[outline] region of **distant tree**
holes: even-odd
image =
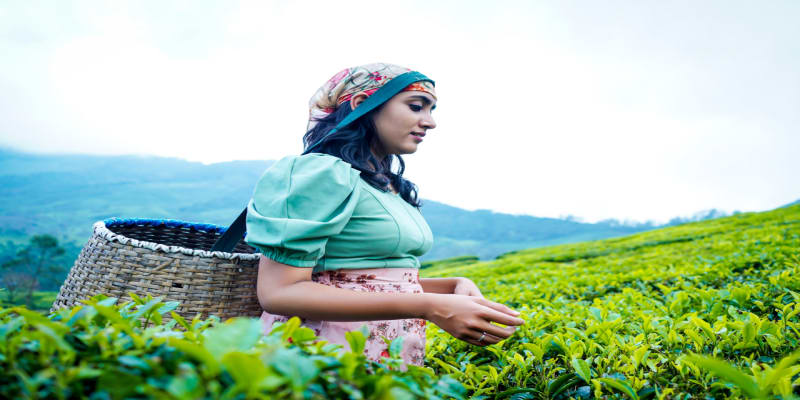
[[[10,262],[6,262],[1,266],[5,271],[2,277],[3,290],[1,293],[3,293],[5,302],[12,304],[16,304],[19,302],[19,298],[23,290],[29,286],[33,277],[28,274],[12,271],[8,271],[5,269],[13,267]]]
[[[0,243],[0,265],[15,258],[19,249],[19,245],[10,240],[6,240],[5,243]]]
[[[7,302],[16,303],[17,295],[24,295],[24,303],[29,307],[33,307],[34,297],[34,291],[39,288],[42,283],[56,279],[59,274],[63,269],[58,259],[65,254],[65,249],[59,245],[58,241],[53,235],[44,234],[31,237],[28,245],[18,251],[16,257],[2,264],[3,274],[3,283],[6,288]]]

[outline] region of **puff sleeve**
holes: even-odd
[[[328,238],[341,232],[351,217],[358,201],[360,187],[357,183],[361,173],[342,160],[333,156],[317,153],[285,157],[267,169],[257,183],[247,209],[245,242],[257,249],[265,256],[278,262],[298,267],[314,267],[324,255]]]

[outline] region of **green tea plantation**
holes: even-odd
[[[429,363],[439,374],[448,373],[464,384],[471,396],[487,398],[672,398],[792,398],[800,393],[800,353],[796,352],[800,335],[800,205],[762,213],[749,213],[607,240],[541,248],[507,254],[494,261],[463,266],[433,266],[425,270],[425,276],[467,276],[476,282],[486,297],[521,311],[527,322],[511,338],[494,346],[479,348],[454,340],[438,329],[429,331]]]
[[[295,318],[279,326],[268,336],[261,335],[259,320],[239,318],[223,322],[216,318],[184,320],[172,312],[177,304],[143,296],[123,304],[101,295],[80,306],[46,316],[20,307],[0,308],[0,398],[112,399],[135,398],[184,399],[352,398],[357,399],[471,398],[484,399],[653,399],[800,398],[800,258],[800,204],[763,213],[748,213],[612,239],[518,251],[485,263],[469,258],[426,263],[423,277],[467,276],[476,282],[486,297],[521,311],[526,323],[510,338],[494,346],[477,347],[458,341],[429,323],[427,367],[404,366],[397,357],[401,339],[390,343],[390,356],[378,364],[363,357],[364,332],[349,333],[350,352],[319,340]]]

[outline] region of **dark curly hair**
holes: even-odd
[[[314,148],[314,152],[327,154],[337,157],[350,164],[354,168],[360,171],[361,177],[372,186],[384,192],[389,192],[388,184],[391,183],[405,201],[417,208],[422,206],[416,185],[401,176],[406,168],[401,155],[389,154],[380,162],[374,157],[371,151],[371,146],[379,140],[374,123],[373,116],[383,108],[384,103],[346,126],[338,130]],[[353,110],[345,103],[326,117],[316,120],[317,124],[303,135],[304,150],[303,154],[307,154],[309,146],[317,142],[330,131]],[[396,174],[391,171],[392,162],[395,157],[399,160],[399,168]],[[374,171],[370,168],[370,164],[377,167]]]

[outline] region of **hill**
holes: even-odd
[[[223,224],[237,216],[252,193],[253,184],[271,161],[239,161],[207,165],[169,158],[128,156],[44,155],[7,152],[0,152],[0,184],[4,189],[4,195],[0,199],[0,224],[4,235],[41,233],[53,233],[63,240],[84,242],[90,235],[92,222],[115,216],[132,217],[172,218]]]
[[[19,243],[32,234],[49,233],[75,248],[80,248],[90,236],[92,223],[110,217],[128,217],[168,218],[227,225],[237,216],[250,197],[255,183],[272,161],[236,161],[206,165],[172,158],[131,156],[43,155],[0,150],[0,185],[4,190],[0,203],[0,239]],[[485,210],[469,211],[423,198],[423,212],[434,234],[434,248],[421,259],[430,260],[471,254],[483,259],[489,259],[506,252],[524,248],[618,236],[654,228],[647,224],[628,226],[612,221],[592,224],[560,219],[509,215]]]
[[[423,277],[465,276],[475,281],[486,297],[521,311],[526,324],[501,345],[477,349],[432,327],[429,357],[438,374],[452,373],[475,394],[499,398],[523,393],[530,398],[611,398],[612,393],[625,393],[627,398],[697,398],[791,397],[800,387],[797,349],[800,339],[800,204],[760,213],[743,213],[732,216],[609,239],[517,251],[486,262],[471,259],[430,262],[422,272]],[[726,360],[723,364],[694,354]]]
[[[800,199],[799,199],[795,201],[780,207],[789,207],[795,205],[800,204]]]

